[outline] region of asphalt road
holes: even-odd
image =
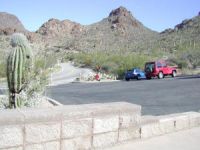
[[[142,115],[161,115],[175,113],[190,111],[200,111],[200,76],[188,76],[189,77],[166,78],[161,80],[157,79],[150,80],[132,81],[127,82],[125,81],[114,82],[104,83],[74,83],[52,87],[48,87],[46,92],[48,96],[58,101],[63,104],[68,105],[77,104],[98,103],[102,103],[124,101],[141,105],[142,107]]]

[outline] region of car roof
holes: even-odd
[[[164,60],[158,60],[154,61],[146,62],[146,64],[151,63],[155,63],[159,62],[162,63],[166,63],[166,61]]]

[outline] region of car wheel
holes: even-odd
[[[176,71],[172,71],[172,77],[176,77],[177,73],[176,75]]]
[[[126,77],[126,81],[129,81],[131,79],[127,78]]]
[[[151,80],[151,77],[146,77],[147,80]]]
[[[164,76],[162,72],[159,72],[158,77],[160,79],[164,78]]]
[[[136,79],[139,80],[141,79],[140,76],[141,75],[137,75]]]

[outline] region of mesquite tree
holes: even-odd
[[[28,41],[24,35],[19,33],[16,33],[12,35],[11,40],[11,44],[13,48],[13,49],[10,53],[7,60],[7,79],[9,91],[9,104],[11,108],[13,108],[20,107],[21,103],[21,101],[17,96],[26,86],[28,84],[31,70],[32,66],[32,55],[30,47]]]

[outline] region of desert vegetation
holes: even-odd
[[[168,47],[166,43],[166,47],[170,50],[164,51],[162,48],[158,47],[144,51],[138,52],[133,52],[124,50],[112,51],[102,51],[71,53],[68,54],[64,56],[64,60],[66,61],[71,60],[69,61],[74,61],[78,66],[91,68],[96,71],[100,71],[105,73],[112,74],[116,75],[119,79],[122,79],[125,71],[134,67],[137,67],[143,69],[144,67],[145,62],[160,59],[165,59],[168,61],[169,65],[176,66],[180,69],[186,74],[191,72],[199,66],[200,66],[200,47],[197,43],[195,47],[189,43],[180,44],[175,46],[175,48],[170,48],[170,43],[168,43]],[[101,69],[99,70],[96,69]]]
[[[134,67],[138,67],[142,69],[144,68],[144,63],[147,61],[151,60],[153,57],[148,56],[144,54],[138,54],[127,52],[122,51],[114,52],[97,51],[95,52],[87,52],[73,53],[66,55],[65,60],[66,61],[70,60],[75,62],[75,64],[81,67],[87,67],[91,68],[96,71],[99,71],[105,73],[112,74],[118,77],[118,79],[122,79],[125,71]]]
[[[22,104],[22,100],[19,95],[26,87],[30,82],[30,77],[33,65],[32,67],[33,56],[30,47],[26,38],[23,34],[13,34],[11,39],[11,43],[12,49],[8,57],[7,62],[7,79],[9,91],[9,107],[13,108],[20,107]]]
[[[50,64],[50,60],[46,61],[48,59],[44,59],[45,56],[38,56],[34,58],[34,56],[32,52],[32,50],[28,41],[24,35],[20,33],[16,33],[11,36],[11,43],[10,41],[11,48],[8,54],[7,61],[6,63],[6,58],[2,59],[3,60],[1,64],[3,70],[1,75],[3,77],[7,76],[8,87],[9,89],[8,97],[1,97],[0,100],[0,108],[6,108],[29,107],[38,107],[42,102],[47,100],[43,97],[43,93],[47,84],[48,84],[48,74],[50,73],[50,69],[48,68],[52,65],[52,61]]]
[[[160,33],[152,30],[146,27],[138,20],[124,7],[119,7],[111,12],[109,16],[94,24],[84,26],[78,23],[66,20],[51,19],[45,23],[35,32],[30,32],[24,28],[18,18],[12,15],[3,13],[1,18],[6,18],[8,19],[5,21],[1,19],[0,24],[0,69],[0,78],[6,78],[6,58],[11,48],[9,42],[11,33],[15,31],[19,31],[25,34],[28,38],[35,55],[33,72],[34,76],[39,76],[42,74],[41,79],[42,83],[46,83],[45,78],[47,74],[48,77],[49,68],[53,68],[58,60],[68,61],[69,60],[73,61],[78,65],[84,67],[89,67],[95,70],[99,69],[103,72],[116,75],[121,79],[124,71],[133,67],[143,68],[146,61],[158,59],[167,59],[171,65],[176,65],[183,70],[192,70],[199,66],[199,55],[200,47],[199,43],[200,35],[200,15],[196,16],[190,19],[185,20],[171,29],[167,29]],[[17,27],[12,25],[17,22]]]

